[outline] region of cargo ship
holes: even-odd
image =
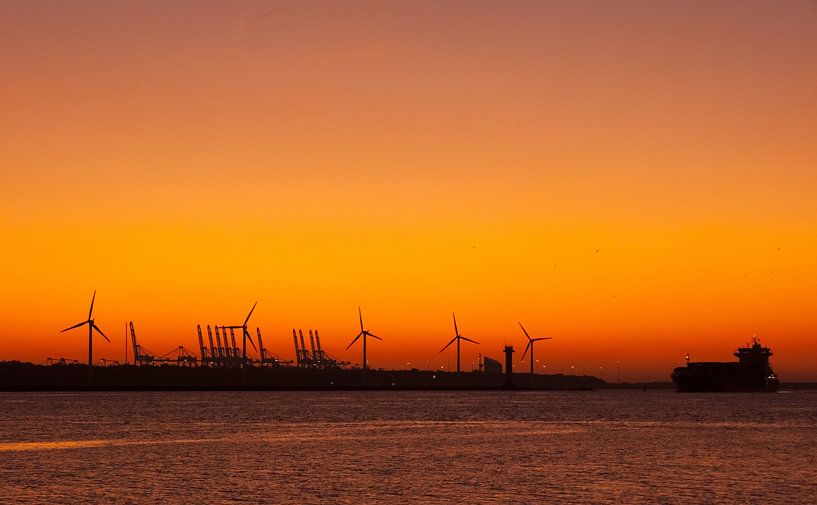
[[[690,362],[687,354],[687,366],[675,368],[671,376],[679,391],[700,392],[776,392],[779,386],[779,379],[772,369],[769,359],[772,354],[770,348],[762,346],[756,337],[751,346],[739,348],[733,355],[738,358],[738,362]]]

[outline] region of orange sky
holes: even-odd
[[[342,350],[356,333],[358,303],[371,330],[387,340],[369,345],[372,367],[441,366],[455,355],[437,352],[452,337],[451,312],[456,311],[462,334],[483,344],[462,346],[468,369],[479,351],[498,358],[505,342],[524,347],[518,319],[535,335],[555,337],[536,348],[548,371],[589,372],[614,381],[619,360],[622,380],[665,380],[687,351],[694,359],[725,360],[754,334],[773,347],[777,371],[784,380],[817,380],[817,6],[812,2],[452,2],[178,2],[7,2],[0,6],[0,273],[0,359],[44,360],[47,355],[86,359],[86,333],[56,333],[84,317],[93,289],[98,289],[96,319],[115,344],[98,341],[95,356],[122,359],[124,322],[132,319],[145,346],[161,354],[180,344],[195,349],[195,324],[238,324],[256,299],[260,302],[250,324],[261,326],[267,347],[283,357],[292,357],[291,328],[317,328],[332,355],[359,363],[360,349]]]

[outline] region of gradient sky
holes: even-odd
[[[143,344],[160,355],[179,344],[196,349],[195,324],[239,324],[255,300],[260,301],[250,325],[261,326],[268,349],[292,358],[291,328],[318,328],[330,353],[360,363],[360,349],[342,350],[356,333],[358,303],[371,330],[386,340],[370,344],[370,364],[376,367],[443,366],[455,353],[437,353],[452,336],[451,313],[456,311],[462,333],[483,345],[462,345],[467,369],[480,351],[497,359],[505,342],[523,349],[519,320],[536,336],[554,337],[536,348],[548,371],[589,373],[614,381],[619,360],[622,380],[666,380],[688,351],[693,360],[726,360],[755,334],[774,349],[774,365],[783,380],[817,380],[817,3],[812,1],[346,2],[81,2],[7,1],[0,3],[0,346],[0,359],[85,358],[87,338],[83,330],[59,335],[58,330],[84,319],[92,291],[98,288],[96,320],[115,342],[96,341],[96,357],[123,358],[124,321],[133,320]]]

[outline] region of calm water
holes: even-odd
[[[122,503],[542,503],[550,502],[649,503],[805,503],[817,497],[817,391],[768,394],[680,394],[669,392],[605,391],[595,392],[490,393],[486,392],[429,393],[393,392],[317,393],[312,392],[0,394],[0,503],[76,503],[114,501]]]

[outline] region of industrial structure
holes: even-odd
[[[363,370],[367,370],[368,366],[367,355],[367,337],[371,337],[382,341],[383,339],[371,333],[364,328],[362,316],[362,312],[359,305],[359,311],[360,331],[357,335],[352,341],[346,348],[347,351],[359,338],[363,337],[362,345],[363,351],[363,357],[362,366]]]
[[[319,369],[336,368],[344,365],[348,365],[348,362],[343,362],[335,358],[326,352],[321,346],[320,337],[317,330],[308,330],[310,345],[310,349],[306,348],[303,331],[293,329],[293,339],[296,355],[296,366],[303,368],[315,368]]]
[[[296,361],[284,360],[269,350],[264,344],[260,328],[256,328],[257,347],[248,328],[248,323],[259,302],[255,302],[241,324],[206,325],[206,338],[201,324],[196,325],[199,355],[182,345],[177,346],[160,356],[145,347],[138,340],[133,321],[128,321],[125,325],[125,365],[130,364],[128,353],[129,342],[132,350],[133,366],[152,366],[173,365],[183,367],[203,366],[208,367],[240,368],[254,366],[279,367],[293,364],[297,367],[311,369],[329,369],[349,366],[350,362],[341,360],[329,354],[322,346],[318,330],[308,329],[305,336],[303,330],[292,330]],[[383,339],[367,330],[364,325],[361,307],[358,307],[360,331],[345,349],[347,350],[362,338],[362,369],[368,369],[367,338]],[[66,331],[85,325],[89,326],[89,363],[93,363],[92,340],[94,330],[110,342],[108,338],[96,324],[92,318],[96,292],[94,290],[89,311],[88,319],[61,331]],[[455,336],[440,352],[457,341],[457,372],[461,371],[460,360],[460,340],[479,344],[474,340],[460,336],[454,315]],[[45,362],[49,365],[77,364],[76,360],[49,357]],[[486,357],[484,366],[485,372],[501,371],[501,365],[495,366],[498,362]],[[97,363],[102,366],[118,365],[119,361],[103,358]],[[247,354],[247,340],[258,355],[257,360]],[[242,341],[240,349],[237,344],[235,331],[240,329]],[[480,354],[479,370],[483,370],[483,362]],[[306,335],[310,338],[308,348],[306,342]]]
[[[166,353],[157,359],[158,362],[163,364],[174,363],[178,366],[184,366],[193,367],[198,366],[199,361],[197,357],[194,353],[183,346],[181,344],[167,353]]]
[[[504,347],[505,359],[505,388],[513,388],[513,356],[514,350],[512,346],[507,345]]]
[[[88,342],[88,355],[89,379],[92,375],[93,365],[93,330],[97,331],[102,337],[110,343],[110,340],[95,323],[92,317],[93,310],[95,299],[96,290],[94,290],[87,320],[81,322],[60,331],[65,332],[88,324],[89,337]]]
[[[241,366],[248,366],[246,347],[248,339],[254,350],[258,351],[248,330],[247,325],[250,318],[257,305],[257,300],[246,317],[242,325],[231,326],[227,327],[230,331],[233,345],[233,355],[234,359],[237,359],[237,350],[235,344],[234,329],[242,329],[242,341]]]
[[[47,357],[45,364],[49,366],[56,366],[75,365],[79,364],[78,360],[74,359],[64,358],[66,357],[57,358]]]
[[[455,337],[444,346],[439,352],[441,353],[453,343],[456,341],[457,345],[457,365],[456,370],[458,373],[461,372],[460,358],[461,354],[461,339],[472,343],[479,344],[477,341],[464,337],[459,334],[456,319],[455,314],[452,314],[453,318],[453,322],[455,331]]]
[[[138,343],[134,326],[132,320],[127,324],[131,339],[135,365],[151,365],[156,363],[157,361],[155,354],[148,350]]]
[[[525,329],[523,325],[519,322],[518,324],[527,338],[528,342],[525,348],[521,359],[523,360],[526,354],[530,349],[530,374],[533,375],[534,373],[534,343],[538,341],[550,340],[553,337],[546,337],[532,338]]]
[[[201,326],[197,324],[197,333],[200,352],[200,358],[199,363],[204,366],[231,367],[237,367],[241,365],[241,361],[239,357],[239,351],[236,344],[234,331],[236,326],[217,325],[213,326],[207,325],[206,329],[207,333],[208,346],[204,343]],[[231,342],[228,338],[228,330],[231,337]],[[215,333],[215,342],[213,337]]]
[[[483,372],[490,374],[502,374],[502,366],[501,362],[495,359],[485,356],[484,359]]]
[[[265,345],[260,327],[256,327],[257,346],[248,326],[258,302],[255,302],[241,324],[196,325],[198,354],[182,345],[178,345],[163,355],[157,355],[138,341],[133,321],[125,323],[125,365],[129,365],[128,354],[128,343],[132,349],[132,363],[136,366],[165,366],[226,368],[239,369],[257,366],[264,367],[282,367],[293,365],[298,368],[320,370],[346,368],[352,363],[333,357],[323,348],[318,330],[291,329],[296,360],[285,360],[274,353]],[[93,362],[93,335],[94,331],[110,342],[108,338],[94,322],[93,313],[96,292],[94,290],[87,319],[61,331],[66,331],[87,325],[89,330],[89,363],[101,366],[120,365],[118,360],[100,358],[97,364]],[[360,306],[358,306],[359,332],[347,346],[346,351],[362,338],[362,358],[361,367],[365,372],[369,367],[367,351],[368,338],[383,340],[365,327]],[[454,336],[439,352],[443,352],[456,342],[456,372],[461,374],[461,342],[480,343],[460,334],[455,314],[452,314]],[[504,366],[497,360],[480,354],[476,370],[488,374],[501,374]],[[535,373],[534,344],[539,341],[552,339],[549,337],[532,338],[520,322],[520,328],[528,340],[522,356],[523,361],[530,351],[530,373]],[[504,371],[506,375],[506,386],[513,387],[512,347],[506,346]],[[76,360],[48,357],[46,365],[58,366],[78,364]],[[248,355],[247,341],[258,356]],[[241,330],[240,346],[236,339],[236,330]]]
[[[285,361],[269,351],[264,345],[260,328],[256,327],[256,331],[258,343],[258,349],[260,357],[258,364],[262,366],[281,366],[285,364],[291,364],[293,361]]]

